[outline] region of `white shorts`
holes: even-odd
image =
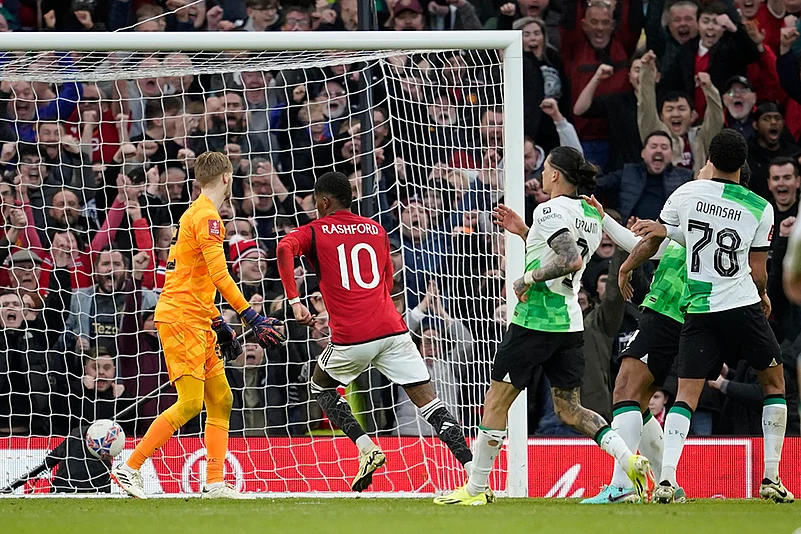
[[[339,345],[329,344],[318,359],[318,365],[332,378],[341,384],[348,385],[372,364],[380,372],[393,383],[403,386],[424,383],[430,380],[428,369],[409,333],[404,333],[356,345]]]

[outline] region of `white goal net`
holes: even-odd
[[[471,438],[477,427],[494,351],[506,328],[505,236],[492,227],[490,213],[513,181],[522,204],[522,172],[511,176],[504,169],[520,169],[523,162],[505,163],[520,150],[505,150],[504,64],[501,50],[419,45],[402,50],[245,51],[183,51],[180,46],[152,51],[74,51],[65,37],[62,52],[7,52],[0,54],[0,214],[3,222],[0,264],[0,488],[40,463],[68,435],[79,436],[93,420],[110,418],[168,381],[153,322],[173,227],[199,190],[193,183],[193,159],[206,150],[227,152],[235,169],[234,197],[222,209],[228,266],[248,300],[258,310],[286,320],[288,342],[282,349],[265,351],[246,337],[245,354],[225,369],[235,397],[225,478],[247,492],[345,492],[358,464],[356,447],[324,417],[308,391],[313,364],[329,340],[327,317],[314,272],[304,260],[295,264],[303,298],[318,320],[312,329],[295,324],[283,294],[274,257],[279,238],[317,216],[311,196],[315,178],[332,169],[351,176],[356,212],[379,221],[389,232],[396,272],[394,295],[429,367],[435,389]],[[402,391],[371,368],[344,390],[357,418],[388,455],[387,465],[374,480],[373,491],[431,493],[462,484],[462,469]],[[204,480],[203,413],[180,430],[143,468],[146,490],[153,493],[196,493]],[[16,492],[107,490],[75,439],[56,451],[65,460]],[[158,414],[175,400],[171,389],[118,418],[129,439],[117,461],[124,460]],[[493,487],[506,489],[506,456],[494,473]],[[237,324],[236,314],[221,303],[224,317]]]

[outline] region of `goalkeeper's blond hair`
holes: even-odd
[[[232,165],[228,156],[222,153],[209,151],[201,154],[196,160],[194,169],[195,179],[202,188],[212,184],[221,178],[223,174],[232,173],[233,169]]]

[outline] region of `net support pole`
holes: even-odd
[[[504,49],[503,68],[504,90],[504,203],[523,216],[525,207],[524,192],[524,134],[523,109],[522,34],[518,32],[515,40]],[[528,497],[528,413],[527,392],[523,390],[513,404],[508,414],[507,471],[507,496],[512,497]],[[523,276],[525,265],[525,243],[517,236],[505,231],[506,247],[506,283],[507,317],[511,319],[517,300],[513,287],[513,281]]]
[[[374,125],[373,116],[373,96],[372,92],[373,74],[373,67],[368,65],[363,74],[363,80],[364,88],[359,98],[359,103],[361,110],[360,118],[362,190],[364,197],[361,204],[363,210],[362,215],[371,219],[379,213],[377,194],[377,182],[375,150],[373,132]],[[375,0],[359,0],[358,7],[358,23],[360,31],[372,31],[377,30],[377,17]]]

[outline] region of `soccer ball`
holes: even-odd
[[[126,436],[123,430],[118,423],[107,419],[102,419],[94,422],[87,431],[85,438],[86,446],[91,455],[99,459],[116,457],[124,448]]]

